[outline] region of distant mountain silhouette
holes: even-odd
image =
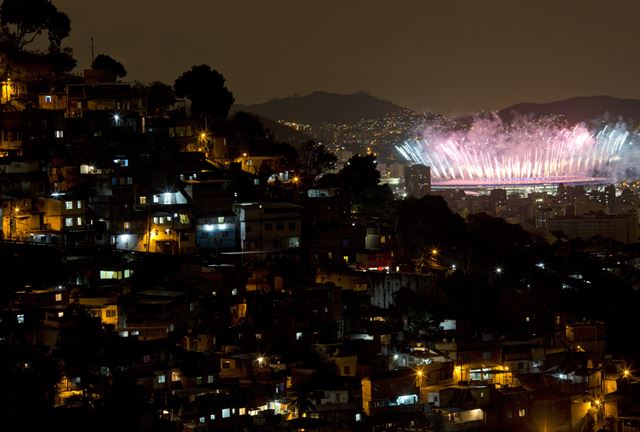
[[[386,114],[405,110],[402,107],[362,92],[351,94],[339,94],[317,91],[304,96],[293,96],[252,105],[237,105],[232,108],[236,111],[245,111],[276,120],[283,120],[314,125],[322,123],[353,123],[362,119],[381,118]]]
[[[510,122],[515,116],[528,116],[539,117],[551,115],[563,115],[569,123],[587,122],[598,119],[607,119],[611,121],[622,120],[636,125],[640,119],[640,99],[624,99],[605,96],[588,96],[586,97],[576,97],[564,100],[545,103],[521,103],[499,110],[496,114],[505,121]]]

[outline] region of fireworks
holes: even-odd
[[[427,128],[420,137],[396,147],[399,153],[409,161],[430,166],[434,183],[458,183],[493,184],[561,182],[565,179],[586,179],[611,176],[625,148],[629,146],[630,133],[622,127],[607,126],[597,131],[593,131],[583,124],[568,128],[558,126],[548,121],[519,121],[507,126],[496,120],[476,120],[469,129],[445,132]]]

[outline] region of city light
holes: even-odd
[[[495,273],[499,275],[500,274],[504,271],[503,270],[501,267],[496,267],[495,269]]]

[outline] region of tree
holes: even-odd
[[[194,117],[202,119],[225,119],[234,101],[233,95],[225,86],[225,78],[218,71],[211,69],[212,68],[205,64],[194,66],[189,70],[180,75],[175,81],[174,87],[177,97],[190,99],[191,105],[191,112]]]
[[[313,181],[323,174],[335,168],[337,160],[337,157],[326,149],[323,144],[318,144],[313,141],[304,142],[299,152],[299,163],[302,177],[307,178]]]
[[[66,38],[70,32],[70,21],[67,15],[57,9],[50,0],[4,0],[0,12],[0,21],[12,47],[18,52],[24,51],[25,47],[35,41],[37,37],[46,31],[50,44],[50,50],[59,50],[62,39]]]
[[[114,73],[117,77],[121,78],[126,76],[127,72],[123,64],[119,62],[110,56],[105,54],[101,54],[96,57],[92,63],[91,68],[95,70],[105,70]]]
[[[352,209],[366,217],[371,216],[380,216],[388,214],[388,209],[393,200],[393,194],[390,188],[386,185],[379,185],[380,174],[376,167],[376,162],[373,155],[354,155],[338,174],[343,188],[351,203]]]
[[[162,112],[168,110],[176,101],[175,94],[173,89],[170,85],[157,81],[151,83],[146,85],[141,83],[136,84],[134,88],[136,92],[147,100],[147,106],[148,112],[152,113],[158,111]]]

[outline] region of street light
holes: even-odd
[[[498,266],[498,267],[495,268],[495,270],[496,274],[500,275],[503,271],[503,269],[502,268]]]

